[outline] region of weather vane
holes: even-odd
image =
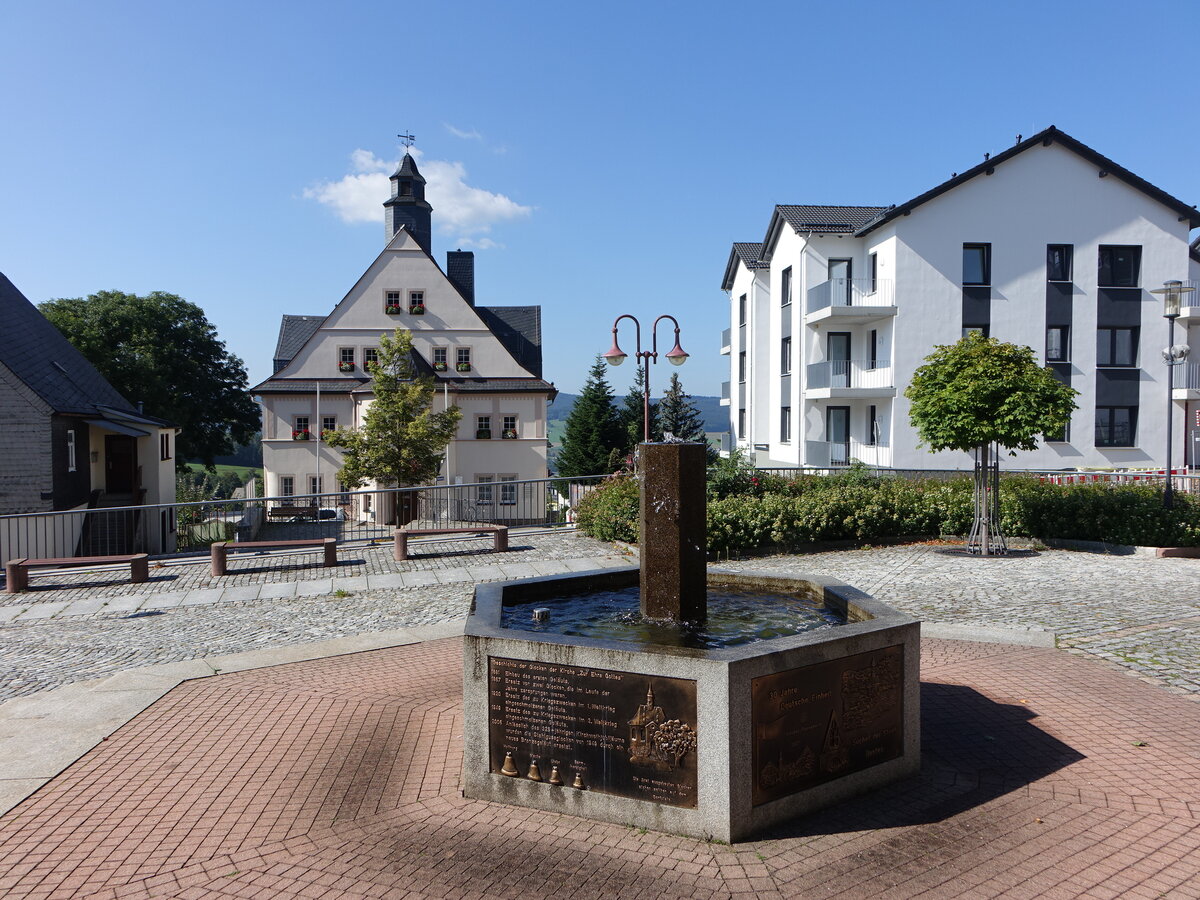
[[[402,141],[407,150],[410,149],[415,141],[415,136],[411,134],[400,134],[396,136]]]

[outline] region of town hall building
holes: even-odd
[[[269,497],[340,492],[337,474],[342,464],[341,453],[320,438],[336,427],[359,427],[373,398],[368,367],[378,353],[380,336],[400,327],[412,333],[414,371],[435,381],[434,411],[457,405],[463,412],[457,435],[448,445],[439,483],[477,484],[480,501],[495,508],[492,518],[503,519],[503,507],[516,505],[516,482],[547,477],[546,408],[557,392],[542,376],[540,306],[489,307],[476,304],[473,252],[449,251],[444,272],[431,255],[431,207],[425,198],[425,180],[408,152],[391,179],[391,197],[385,203],[387,245],[335,308],[326,316],[283,315],[271,377],[251,390],[262,400],[265,491]],[[356,498],[351,515],[391,521],[392,510],[370,509],[370,496]]]

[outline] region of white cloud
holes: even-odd
[[[460,129],[448,123],[443,123],[445,128],[453,135],[462,139],[477,140],[482,142],[482,136],[477,130],[473,129],[468,131]]]
[[[411,151],[427,181],[426,196],[433,208],[433,224],[440,234],[457,236],[460,245],[488,249],[502,246],[488,238],[473,238],[469,236],[489,233],[494,224],[526,218],[532,214],[533,208],[519,204],[507,196],[472,186],[467,183],[467,171],[461,162],[422,159],[422,154],[415,148]],[[380,223],[383,215],[383,203],[390,194],[389,174],[397,168],[398,162],[381,159],[367,150],[357,149],[350,156],[352,171],[338,180],[321,182],[304,190],[303,196],[327,206],[345,223]]]

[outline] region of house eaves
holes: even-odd
[[[942,183],[905,203],[888,208],[855,232],[855,237],[861,237],[899,217],[907,215],[921,205],[982,174],[992,174],[996,167],[1019,154],[1037,146],[1048,146],[1057,143],[1097,166],[1099,177],[1113,176],[1175,212],[1181,221],[1189,221],[1189,228],[1200,227],[1200,213],[1195,206],[1190,206],[1055,127],[1051,126],[1046,129]]]

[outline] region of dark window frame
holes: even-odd
[[[791,439],[791,406],[780,406],[780,443],[790,443]]]
[[[870,289],[870,293],[874,294],[878,288],[878,255],[875,251],[869,254],[869,276],[870,280],[869,285]]]
[[[1071,282],[1073,278],[1073,244],[1047,244],[1047,282]],[[1055,257],[1056,253],[1060,254],[1056,261]]]
[[[1138,368],[1138,362],[1140,327],[1102,327],[1097,329],[1097,349],[1096,364],[1098,368]],[[1128,361],[1121,361],[1118,357],[1119,344],[1118,340],[1121,333],[1126,333],[1130,334]]]
[[[1095,417],[1095,447],[1136,447],[1138,406],[1097,406]],[[1128,429],[1127,441],[1118,440],[1118,430],[1121,426]],[[1128,421],[1123,425],[1117,421],[1121,412],[1127,413]]]
[[[1142,245],[1099,245],[1098,252],[1097,285],[1101,288],[1135,288],[1140,286],[1140,268],[1142,252]],[[1126,258],[1120,257],[1123,250]]]
[[[786,376],[791,374],[792,351],[792,340],[790,335],[781,338],[781,362],[780,375]]]
[[[1047,326],[1046,333],[1046,345],[1045,358],[1047,362],[1069,362],[1071,354],[1070,349],[1070,326]],[[1057,356],[1051,354],[1051,332],[1061,332],[1059,339],[1060,350]]]
[[[747,362],[747,354],[745,350],[739,352],[738,363],[739,367],[738,371],[739,377],[739,384],[746,384]]]
[[[781,306],[789,306],[792,302],[792,290],[793,286],[792,279],[792,267],[790,266],[782,270],[781,275],[780,289],[781,297]]]
[[[739,317],[738,322],[739,326],[744,326],[746,323],[746,317],[747,297],[746,293],[739,296]]]
[[[992,247],[991,243],[964,242],[962,246],[963,253],[962,264],[962,286],[988,286],[992,285],[991,272],[992,256],[991,251]],[[980,252],[978,280],[968,280],[968,252]]]

